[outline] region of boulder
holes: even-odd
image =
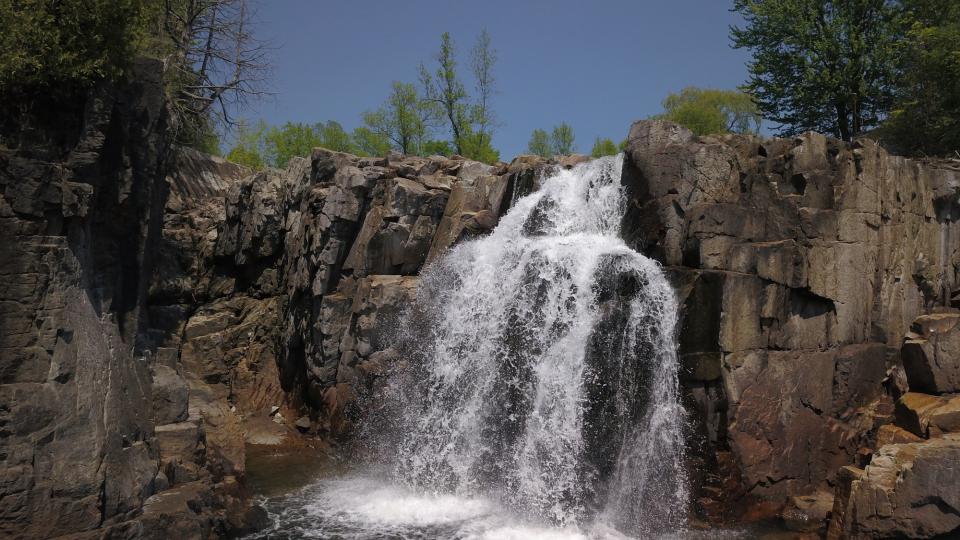
[[[916,443],[892,444],[881,447],[863,470],[848,466],[840,477],[828,538],[889,538],[893,537],[928,538],[960,533],[960,435],[950,434],[937,439]]]
[[[943,393],[960,392],[960,317],[960,313],[939,313],[918,317],[912,326],[913,332],[903,344],[902,353],[903,365],[912,391],[934,394]]]
[[[944,396],[935,396],[914,392],[910,392],[903,395],[896,403],[895,414],[897,425],[920,437],[935,437],[945,433],[960,432],[960,395]]]
[[[834,504],[834,494],[827,492],[818,492],[811,495],[790,497],[782,513],[782,517],[785,527],[792,531],[813,533],[825,531],[829,523],[830,514]]]
[[[153,367],[152,388],[152,401],[153,419],[156,424],[169,424],[187,420],[189,389],[186,382],[175,370],[163,365],[157,365]]]

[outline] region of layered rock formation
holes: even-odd
[[[206,435],[204,412],[198,410],[177,363],[154,356],[149,330],[155,323],[148,288],[162,255],[170,146],[160,64],[146,61],[136,65],[135,83],[95,88],[88,96],[79,132],[51,127],[51,139],[63,144],[0,149],[0,420],[0,537],[46,538],[73,533],[77,537],[198,537],[244,529],[249,513],[240,473],[223,466],[216,444]],[[243,172],[225,163],[208,175],[222,180],[225,171]]]
[[[947,309],[959,286],[960,242],[958,191],[960,174],[889,155],[870,140],[847,144],[812,133],[790,140],[742,136],[696,137],[682,127],[657,120],[635,123],[630,133],[623,178],[631,199],[623,234],[640,251],[658,258],[672,273],[683,307],[680,341],[686,392],[697,423],[695,453],[706,473],[700,480],[702,512],[715,517],[743,514],[750,500],[775,511],[789,502],[788,514],[811,512],[815,530],[825,525],[828,512],[847,515],[846,535],[943,534],[957,525],[943,517],[941,530],[925,525],[893,527],[889,514],[870,521],[864,514],[881,491],[889,495],[890,479],[917,463],[932,463],[933,469],[960,465],[951,452],[952,439],[901,451],[881,445],[880,427],[894,421],[894,402],[906,388],[938,393],[956,391],[952,336],[930,336],[930,327],[952,327],[955,315],[942,316],[908,337],[913,320],[938,306]],[[955,485],[942,494],[920,482],[897,489],[890,513],[909,521],[908,512],[954,516],[960,514]],[[830,500],[838,487],[845,496],[835,509]],[[908,381],[903,381],[899,347],[908,336],[902,359]],[[840,469],[870,463],[864,473]]]
[[[91,93],[82,128],[63,152],[0,148],[0,536],[41,537],[74,534],[84,537],[210,536],[237,533],[259,521],[244,488],[245,445],[339,440],[354,429],[370,384],[398,360],[390,336],[417,289],[418,272],[456,242],[488,232],[518,197],[535,189],[545,169],[574,166],[582,157],[552,162],[524,155],[507,165],[491,166],[455,157],[360,157],[318,149],[281,170],[252,171],[190,150],[171,150],[157,65],[143,64],[139,83]],[[844,537],[943,535],[960,528],[960,437],[960,314],[954,309],[960,287],[959,173],[889,155],[870,141],[846,144],[811,133],[791,140],[741,136],[697,137],[675,125],[649,120],[632,126],[622,176],[630,200],[622,234],[638,250],[663,262],[683,304],[680,340],[684,394],[692,415],[690,468],[699,471],[697,508],[707,519],[738,519],[776,511],[793,528]]]

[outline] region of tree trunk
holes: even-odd
[[[846,104],[842,103],[836,103],[837,121],[837,125],[840,138],[845,141],[850,141],[851,137],[848,114]]]

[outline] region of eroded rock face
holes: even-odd
[[[143,63],[137,66],[140,83],[121,87],[101,87],[90,93],[83,119],[83,130],[64,154],[35,157],[29,149],[0,149],[0,374],[0,536],[47,537],[90,530],[122,519],[152,495],[158,470],[158,445],[153,433],[150,368],[136,339],[143,320],[146,279],[152,267],[166,190],[164,183],[165,123],[159,64]]]
[[[317,148],[309,159],[293,158],[284,171],[266,170],[229,183],[220,189],[221,209],[214,208],[218,197],[196,198],[166,220],[171,259],[183,262],[155,278],[153,311],[157,312],[156,355],[177,356],[192,387],[207,387],[242,414],[250,443],[278,439],[295,430],[334,438],[349,432],[360,411],[354,405],[372,378],[384,372],[393,360],[389,337],[414,293],[420,269],[457,242],[492,229],[514,198],[533,190],[539,174],[553,165],[539,158],[518,160],[509,166],[496,167],[461,159],[408,157],[392,154],[384,158],[363,158]],[[267,418],[272,433],[258,432],[256,417]]]
[[[881,447],[865,468],[846,467],[843,472],[833,513],[839,517],[831,523],[828,536],[832,538],[889,538],[894,537],[929,538],[954,532],[960,528],[960,454],[960,435],[951,434],[940,438],[921,443],[891,444]]]
[[[631,127],[622,178],[630,199],[622,234],[637,250],[661,260],[676,285],[682,305],[680,343],[685,388],[697,425],[692,443],[704,466],[730,478],[724,455],[731,454],[742,479],[733,490],[712,472],[703,480],[706,493],[723,493],[732,507],[743,506],[750,499],[783,504],[789,498],[833,491],[840,466],[868,461],[880,426],[893,421],[893,406],[902,391],[897,374],[901,343],[917,317],[948,301],[960,286],[960,230],[957,225],[959,174],[892,156],[868,140],[849,144],[810,133],[788,140],[738,136],[697,137],[680,126],[661,121],[641,121]],[[911,391],[954,392],[952,343],[955,315],[931,315],[937,322],[919,322],[902,353]]]
[[[960,392],[960,324],[960,313],[936,313],[919,317],[913,324],[912,331],[903,345],[903,364],[911,390],[935,394],[953,392]]]

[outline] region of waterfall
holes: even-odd
[[[583,526],[600,521],[629,534],[668,530],[681,524],[687,504],[686,479],[682,462],[684,413],[679,400],[674,324],[677,318],[675,296],[657,263],[628,248],[618,235],[625,204],[620,183],[622,156],[600,159],[548,175],[539,190],[518,200],[490,235],[457,245],[423,272],[417,300],[404,318],[397,342],[402,366],[389,383],[395,402],[394,473],[403,484],[426,493],[488,496],[523,514],[561,526]]]

